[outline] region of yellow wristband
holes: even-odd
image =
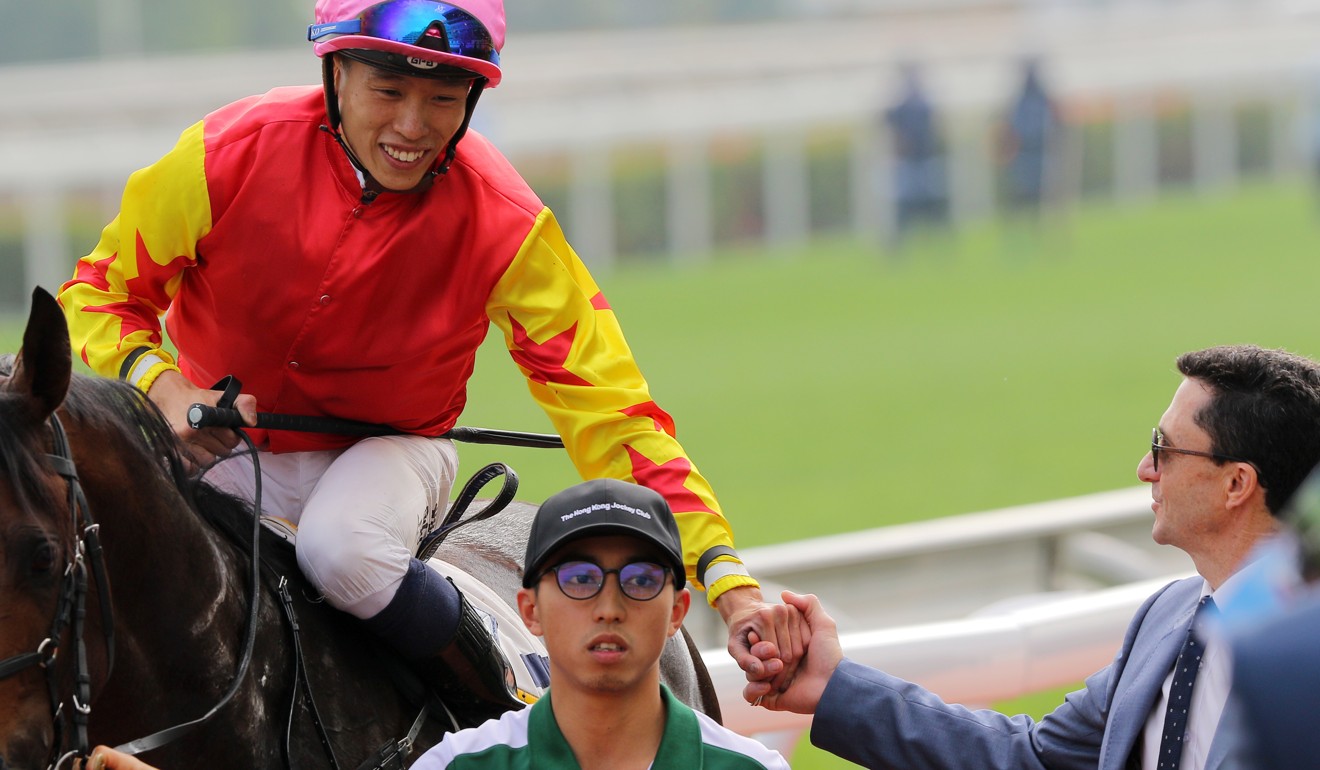
[[[154,365],[135,383],[137,388],[145,394],[160,375],[167,371],[181,371],[178,367],[172,364],[163,361]]]
[[[747,575],[736,575],[727,575],[717,580],[711,585],[707,587],[707,601],[710,606],[714,607],[719,596],[731,589],[746,586],[760,587],[759,582]]]

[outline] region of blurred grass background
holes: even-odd
[[[676,418],[680,440],[712,483],[744,547],[1133,486],[1150,432],[1180,379],[1172,362],[1180,352],[1218,344],[1251,342],[1320,358],[1320,330],[1313,313],[1320,270],[1319,211],[1309,188],[1298,185],[1245,186],[1230,195],[1173,195],[1139,207],[1089,202],[1041,223],[990,221],[952,234],[928,234],[896,252],[853,240],[817,241],[792,250],[732,249],[683,266],[640,260],[598,277],[660,404]],[[534,431],[550,430],[497,337],[483,347],[462,424]],[[468,473],[495,459],[512,464],[522,480],[520,498],[537,501],[578,479],[561,451],[466,446],[461,453]],[[1062,700],[1062,690],[999,705],[1009,712],[1044,713]],[[794,756],[794,766],[810,770],[852,766],[804,745]],[[23,319],[0,319],[0,350],[17,350]]]
[[[725,252],[696,267],[635,266],[598,278],[659,401],[676,419],[680,439],[715,487],[744,547],[1137,485],[1134,469],[1179,379],[1173,361],[1180,352],[1216,344],[1249,342],[1320,356],[1320,330],[1312,319],[1320,250],[1315,208],[1306,188],[1270,186],[1218,198],[1174,197],[1148,207],[1087,206],[1040,230],[1014,223],[988,223],[955,236],[926,238],[897,255],[855,241],[815,242],[798,250]],[[464,424],[528,430],[549,430],[498,339],[490,339],[481,353]],[[491,458],[511,462],[523,478],[523,496],[536,500],[577,479],[567,461],[557,452],[468,446],[463,457],[470,468]]]

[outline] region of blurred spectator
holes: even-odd
[[[938,226],[946,224],[948,216],[948,192],[945,149],[937,116],[926,94],[919,67],[913,62],[902,67],[902,91],[898,102],[884,110],[882,118],[892,137],[894,169],[893,194],[895,203],[891,245],[898,246],[913,228],[922,224]]]
[[[1258,562],[1268,565],[1256,572],[1264,577],[1284,564],[1298,578],[1294,582],[1269,581],[1273,598],[1252,603],[1251,622],[1242,618],[1228,629],[1233,662],[1232,695],[1224,717],[1229,748],[1225,770],[1311,770],[1320,762],[1320,732],[1315,729],[1315,716],[1320,707],[1320,654],[1315,645],[1320,636],[1320,511],[1320,473],[1313,472],[1285,508],[1284,518],[1291,527],[1281,536],[1282,546],[1265,550]]]
[[[1055,170],[1060,122],[1057,107],[1047,92],[1041,78],[1039,62],[1032,57],[1024,62],[1022,87],[1005,119],[1000,140],[1001,158],[1006,167],[1008,201],[1012,211],[1038,214],[1051,186],[1050,180]]]

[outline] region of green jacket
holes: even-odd
[[[579,770],[579,766],[555,719],[551,706],[551,694],[548,690],[541,699],[529,708],[507,713],[497,720],[451,734],[412,765],[413,770],[572,770]],[[682,703],[661,684],[661,693],[666,716],[665,729],[651,770],[788,770],[789,766],[781,755],[750,738],[734,733]]]

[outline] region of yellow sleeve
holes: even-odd
[[[204,126],[200,121],[184,131],[175,147],[158,162],[131,175],[125,187],[119,215],[104,229],[95,250],[78,261],[73,278],[62,286],[58,298],[68,319],[73,349],[92,370],[102,375],[129,378],[132,369],[142,369],[131,381],[140,382],[150,373],[159,374],[162,365],[173,369],[174,358],[162,349],[161,317],[177,292],[184,269],[196,263],[196,243],[211,230],[211,211],[205,175]],[[133,367],[132,363],[145,352],[156,357],[149,367]]]
[[[568,244],[552,213],[544,208],[506,273],[502,276],[488,300],[487,314],[503,332],[511,355],[526,377],[532,394],[562,437],[572,462],[584,479],[607,477],[636,482],[656,490],[666,498],[677,519],[682,537],[688,581],[705,590],[710,603],[729,588],[757,584],[732,553],[733,535],[710,486],[677,441],[672,419],[655,403],[628,346],[615,315],[583,263]],[[697,563],[712,549],[718,549],[721,576],[708,587],[697,581]]]

